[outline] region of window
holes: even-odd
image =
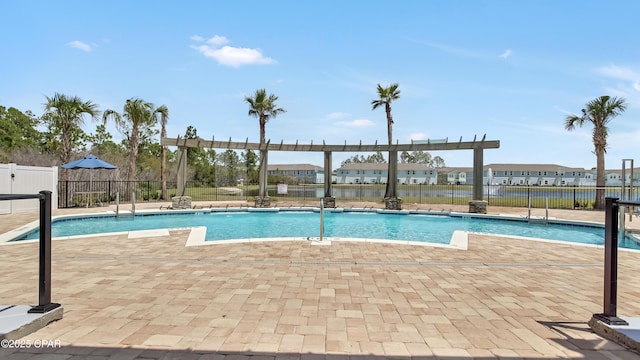
[[[545,170],[543,173],[543,176],[547,176],[547,172]]]
[[[513,175],[513,171],[510,171],[509,174],[510,176]]]

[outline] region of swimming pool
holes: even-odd
[[[460,213],[440,214],[419,211],[405,212],[326,210],[324,216],[324,236],[330,238],[355,238],[400,240],[441,244],[449,244],[455,230],[471,232],[537,238],[586,244],[603,245],[604,229],[601,225],[563,222],[544,224],[529,223],[521,218],[474,216]],[[76,216],[54,219],[51,232],[54,238],[67,236],[154,229],[206,227],[205,242],[234,239],[267,238],[310,238],[319,236],[320,226],[318,210],[270,209],[266,211],[258,211],[219,209],[187,212],[157,212],[138,214],[134,217],[119,218],[113,215]],[[640,249],[638,243],[630,238],[620,240],[620,247]],[[14,241],[39,238],[37,229],[18,236]]]

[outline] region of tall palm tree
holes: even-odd
[[[625,99],[604,95],[589,101],[581,111],[583,115],[568,115],[565,119],[565,129],[569,131],[575,130],[576,126],[582,127],[585,122],[590,122],[593,126],[592,138],[597,162],[596,167],[596,197],[595,208],[599,210],[604,209],[605,164],[605,155],[607,147],[607,138],[609,129],[607,125],[612,119],[625,111],[627,105]]]
[[[250,108],[248,112],[248,115],[259,119],[260,131],[260,142],[261,144],[266,142],[265,137],[265,127],[267,122],[271,119],[282,113],[286,112],[283,108],[279,108],[275,103],[279,98],[273,94],[267,95],[266,89],[257,89],[252,97],[245,97],[245,101],[248,103]]]
[[[379,99],[372,100],[372,111],[384,105],[386,114],[387,121],[388,135],[388,142],[390,146],[393,142],[392,131],[393,119],[391,113],[391,102],[398,99],[400,94],[400,90],[398,89],[399,83],[393,83],[388,87],[384,88],[379,84],[377,84],[377,90],[379,97]]]
[[[279,107],[275,103],[279,98],[273,94],[267,94],[266,89],[259,89],[255,91],[254,95],[245,97],[245,101],[249,104],[249,108],[248,115],[259,119],[260,131],[260,144],[262,145],[266,143],[265,132],[266,123],[271,119],[287,111]],[[260,150],[259,179],[259,197],[266,197],[267,177],[267,162],[268,152],[266,148]]]
[[[77,96],[70,97],[56,92],[52,98],[46,97],[47,101],[45,105],[45,110],[51,118],[53,122],[60,132],[61,136],[60,153],[60,160],[63,165],[70,161],[72,146],[71,139],[74,128],[78,128],[84,124],[84,116],[89,115],[95,120],[99,114],[98,105],[88,101],[83,101]],[[67,180],[67,170],[62,168],[61,173],[62,182]]]
[[[393,140],[392,131],[393,119],[391,113],[391,103],[399,98],[400,92],[398,83],[394,83],[385,88],[378,84],[377,85],[377,91],[379,98],[371,101],[373,111],[384,104],[387,119],[388,139],[388,144],[392,146]],[[389,155],[388,174],[385,194],[385,198],[397,198],[397,151],[389,150]]]
[[[166,146],[161,144],[161,197],[163,200],[167,200],[166,170]],[[161,131],[160,135],[161,137],[161,143],[163,138],[166,138],[166,126],[168,119],[168,108],[163,105],[157,109],[160,115]]]
[[[168,108],[163,105],[157,108],[152,103],[146,102],[138,98],[127,99],[124,107],[122,115],[114,110],[106,110],[103,114],[103,121],[105,125],[109,118],[112,118],[116,125],[123,135],[129,136],[130,153],[127,178],[129,182],[135,181],[136,175],[136,164],[138,153],[140,130],[146,128],[150,128],[158,123],[158,114],[165,122],[168,118]]]

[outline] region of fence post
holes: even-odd
[[[489,204],[490,196],[490,188],[491,184],[489,184],[491,183],[487,184],[487,204]]]
[[[51,303],[51,218],[52,212],[51,195],[51,191],[40,191],[40,227],[39,250],[39,301],[38,305],[31,308],[27,313],[45,313],[61,306],[56,303]]]
[[[455,186],[454,184],[450,184],[451,188],[451,203],[453,206],[454,202],[454,186]]]
[[[69,181],[67,180],[65,180],[65,208],[68,208],[69,206]]]

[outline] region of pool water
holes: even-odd
[[[527,222],[442,215],[401,215],[355,212],[325,212],[323,233],[325,237],[403,240],[448,244],[455,230],[528,237],[588,244],[603,245],[604,233],[603,227],[559,224],[531,224]],[[319,213],[307,211],[252,212],[208,212],[159,214],[120,218],[109,216],[74,218],[61,221],[54,221],[52,225],[52,237],[169,228],[185,228],[204,225],[207,229],[206,241],[234,239],[286,237],[318,237],[320,228],[319,223]],[[637,243],[629,238],[620,241],[620,247],[640,249]],[[15,240],[37,239],[39,235],[37,229]]]

